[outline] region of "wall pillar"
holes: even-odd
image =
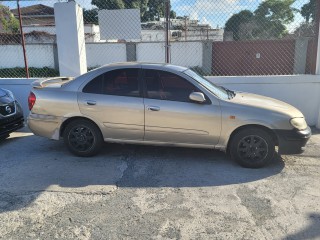
[[[317,8],[316,14],[315,27],[316,25],[317,40],[316,65],[315,73],[320,79],[320,3],[318,0],[317,2],[316,10]],[[320,128],[320,103],[319,101],[318,112],[318,117],[316,126],[319,130]],[[318,90],[318,91],[320,95],[320,87]]]
[[[295,48],[294,65],[293,74],[305,74],[306,66],[307,53],[308,45],[308,38],[300,38],[295,40]]]
[[[81,7],[75,2],[71,1],[72,2],[62,2],[54,4],[55,20],[57,39],[58,54],[60,75],[63,76],[72,76],[76,77],[87,72],[86,50],[85,45],[84,27],[83,18],[83,11]]]
[[[129,62],[133,61],[137,61],[136,54],[136,43],[126,43],[126,53],[127,61]]]
[[[213,41],[209,40],[202,42],[202,67],[208,76],[212,74],[212,50],[213,52],[212,47]]]

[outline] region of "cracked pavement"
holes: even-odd
[[[232,162],[224,153],[211,150],[112,144],[105,144],[105,148],[98,156],[91,158],[81,158],[73,156],[65,149],[62,141],[58,142],[35,136],[26,129],[20,132],[13,133],[10,138],[0,143],[0,239],[320,239],[320,131],[313,129],[314,134],[308,144],[306,152],[301,155],[276,157],[270,165],[262,169],[245,169]]]

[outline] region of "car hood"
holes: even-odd
[[[238,92],[237,92],[235,97],[232,100],[232,102],[239,104],[268,110],[281,113],[288,115],[292,117],[304,117],[302,113],[298,109],[287,103],[283,102],[279,100],[264,96],[250,93]]]
[[[5,91],[3,91],[5,90],[0,88],[0,98],[6,96],[7,94],[7,92]]]

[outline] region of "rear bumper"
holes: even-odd
[[[295,130],[297,129],[289,130],[274,130],[278,138],[279,144],[279,153],[282,154],[298,154],[303,152],[306,144],[310,138],[311,136],[311,130],[309,126],[307,129],[303,130]]]
[[[28,117],[27,122],[28,126],[32,132],[36,135],[48,138],[50,139],[59,140],[60,124],[61,126],[61,119],[58,118],[53,116],[36,114],[30,113]]]

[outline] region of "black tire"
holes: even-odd
[[[231,140],[230,148],[230,152],[231,158],[244,167],[249,168],[260,168],[264,166],[269,163],[274,156],[275,152],[275,144],[273,139],[268,132],[262,129],[250,127],[251,128],[246,128],[241,130],[234,135]]]
[[[69,151],[78,156],[83,157],[88,157],[96,155],[100,150],[103,143],[103,138],[100,129],[94,124],[87,120],[74,120],[67,125],[64,131],[63,137],[66,145]]]

